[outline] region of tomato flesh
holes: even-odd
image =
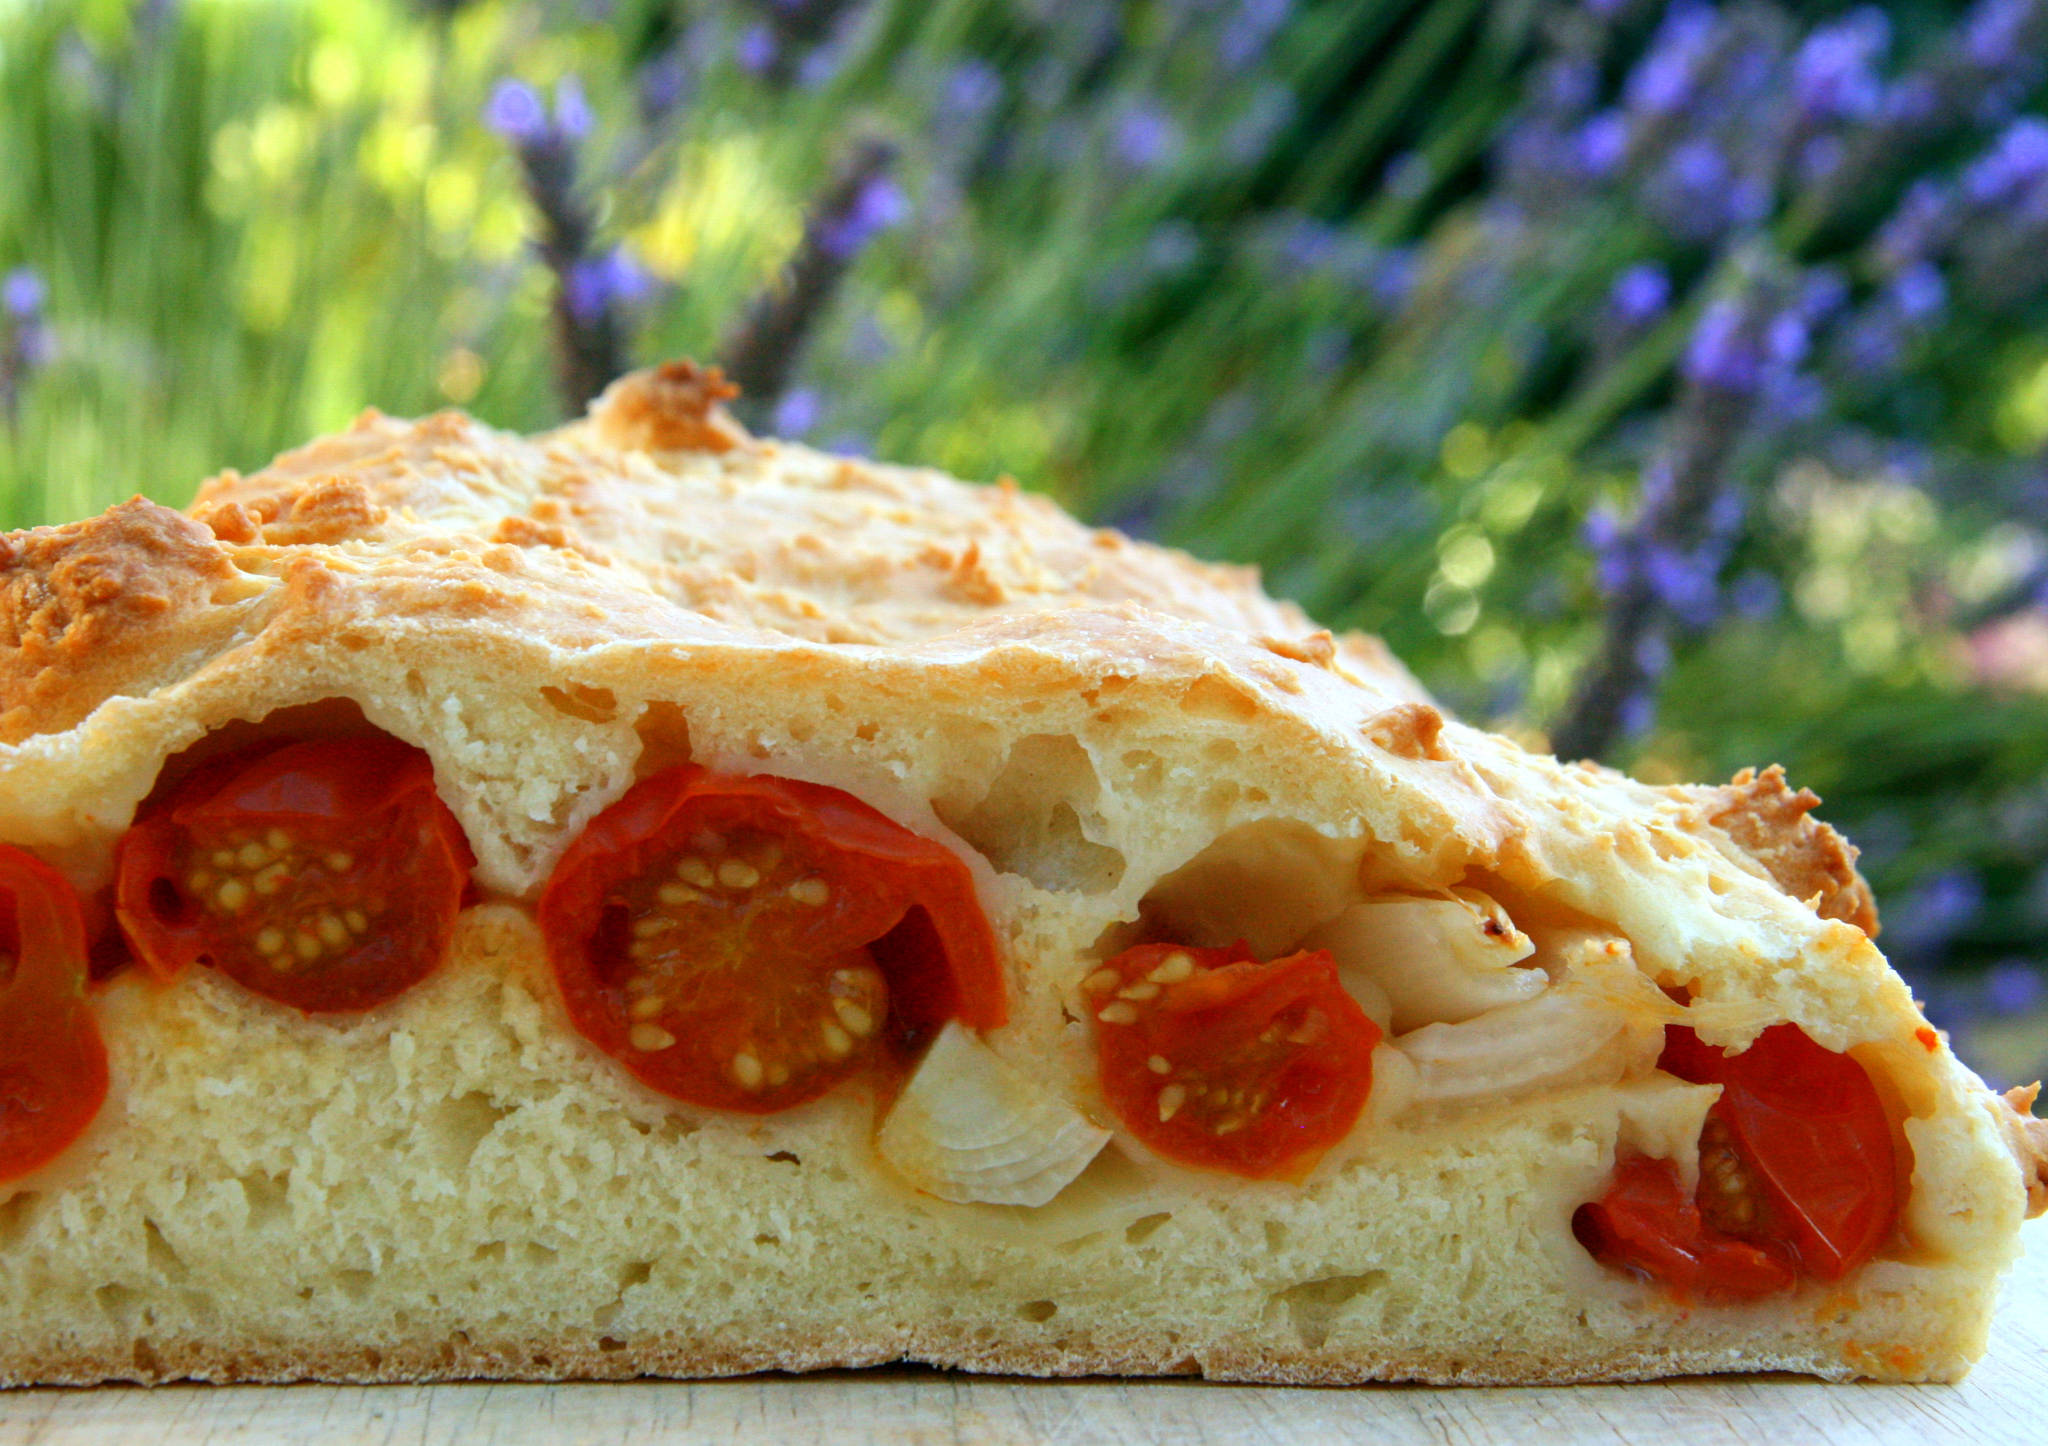
[[[864,1071],[900,1067],[949,1019],[988,1029],[1007,1017],[1003,972],[967,866],[944,846],[909,831],[839,790],[788,779],[721,775],[684,763],[642,781],[592,823],[562,859],[540,901],[539,920],[565,1005],[578,1030],[650,1087],[688,1103],[761,1115],[805,1103]]]
[[[86,993],[88,976],[86,935],[79,899],[65,877],[17,847],[0,845],[0,1181],[14,1179],[48,1162],[84,1133],[103,1103],[108,1089],[107,1056]]]
[[[116,917],[143,967],[167,981],[197,963],[212,967],[260,995],[309,1013],[359,1011],[384,1003],[428,976],[445,956],[474,862],[459,825],[434,791],[431,765],[424,752],[384,735],[367,734],[257,747],[204,765],[145,813],[117,848]]]
[[[1693,1199],[1681,1199],[1675,1166],[1666,1160],[1622,1164],[1608,1193],[1575,1216],[1574,1229],[1596,1257],[1661,1281],[1682,1295],[1747,1298],[1786,1288],[1800,1279],[1836,1281],[1874,1255],[1897,1226],[1897,1162],[1892,1130],[1874,1083],[1853,1057],[1823,1049],[1794,1024],[1782,1024],[1763,1031],[1747,1050],[1731,1055],[1702,1043],[1689,1027],[1669,1026],[1659,1067],[1685,1080],[1722,1086],[1700,1136],[1700,1183]],[[1652,1166],[1668,1173],[1668,1181],[1649,1182]]]
[[[1382,1033],[1342,987],[1329,951],[1302,952],[1262,963],[1243,945],[1204,949],[1164,943],[1138,946],[1117,956],[1084,980],[1083,989],[1096,1022],[1099,1075],[1108,1102],[1126,1127],[1153,1151],[1181,1163],[1256,1178],[1297,1178],[1351,1129],[1371,1092],[1371,1053]]]

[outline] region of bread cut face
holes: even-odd
[[[1449,721],[1376,642],[1326,634],[1248,575],[1078,525],[1042,498],[749,437],[724,415],[715,378],[682,364],[620,381],[580,424],[527,440],[450,413],[407,423],[372,414],[250,476],[217,476],[183,514],[138,499],[85,522],[0,539],[0,835],[95,891],[168,761],[212,739],[346,716],[421,748],[475,855],[475,890],[438,970],[370,1012],[306,1016],[200,966],[167,983],[130,967],[93,992],[113,1085],[93,1127],[48,1167],[0,1184],[0,1382],[687,1376],[907,1361],[1025,1374],[1182,1373],[1262,1381],[1569,1381],[1762,1368],[1893,1379],[1954,1379],[1978,1355],[2044,1153],[2037,1132],[1952,1057],[1872,942],[1876,919],[1849,850],[1772,771],[1720,787],[1652,787]],[[961,1095],[947,1076],[845,1086],[790,1111],[757,1116],[686,1105],[641,1084],[570,1026],[533,905],[568,846],[639,778],[678,762],[839,787],[966,861],[1003,961],[1008,1023],[942,1037],[996,1093],[1066,1122],[1048,1175],[987,1189],[918,1153]],[[1417,903],[1498,910],[1525,957],[1465,982],[1435,961],[1357,986],[1387,1036],[1357,1125],[1299,1178],[1251,1179],[1160,1158],[1104,1101],[1087,979],[1133,943],[1246,944],[1261,958],[1438,916],[1384,911]],[[1693,1302],[1592,1258],[1572,1224],[1631,1152],[1674,1160],[1690,1183],[1715,1090],[1655,1067],[1666,1023],[1731,1049],[1788,1020],[1876,1081],[1901,1148],[1902,1214],[1886,1244],[1848,1277],[1745,1302]]]

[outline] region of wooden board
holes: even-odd
[[[149,1441],[205,1446],[336,1440],[375,1446],[596,1446],[645,1441],[804,1443],[1169,1442],[1191,1446],[1369,1441],[1395,1446],[1644,1441],[1680,1446],[1853,1446],[1863,1442],[2048,1444],[2048,1219],[2027,1228],[2031,1248],[2009,1280],[1986,1358],[1961,1386],[1830,1386],[1795,1377],[1733,1377],[1623,1386],[1526,1389],[1379,1387],[1333,1390],[1230,1386],[1176,1381],[1042,1382],[898,1369],[701,1383],[541,1386],[128,1388],[0,1393],[0,1446]]]

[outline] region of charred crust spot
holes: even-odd
[[[1809,789],[1792,790],[1786,783],[1783,767],[1775,764],[1760,772],[1746,767],[1721,788],[1694,790],[1706,807],[1706,821],[1723,832],[1768,873],[1784,892],[1809,904],[1820,917],[1848,923],[1875,938],[1879,927],[1874,897],[1855,867],[1858,850],[1827,824],[1810,816],[1821,800]]]
[[[1332,633],[1326,628],[1297,639],[1274,637],[1262,638],[1262,645],[1269,651],[1281,657],[1308,665],[1327,669],[1333,667],[1336,656],[1336,644]]]
[[[1363,724],[1361,731],[1368,740],[1390,753],[1415,760],[1450,761],[1451,755],[1441,736],[1444,720],[1440,711],[1430,704],[1412,701],[1395,705],[1374,715]]]
[[[690,360],[675,360],[651,372],[632,373],[613,383],[592,407],[591,421],[604,440],[621,449],[655,452],[688,450],[722,452],[744,444],[749,436],[725,411],[721,404],[739,395],[739,389],[725,379],[718,367],[701,368]]]
[[[2001,1097],[2012,1113],[2008,1123],[2012,1144],[2020,1165],[2022,1180],[2027,1192],[2028,1219],[2048,1213],[2048,1121],[2032,1116],[2032,1108],[2041,1091],[2040,1082],[2029,1085],[2010,1089]]]
[[[134,659],[179,625],[180,614],[211,605],[214,589],[236,576],[231,562],[209,528],[139,496],[82,522],[0,535],[0,737],[13,742],[32,733],[68,728],[99,704],[132,669]]]

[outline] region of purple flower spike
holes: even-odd
[[[2048,121],[2036,116],[2024,116],[2010,125],[1986,154],[1973,163],[1964,173],[1963,184],[1966,194],[1979,205],[1996,205],[2014,199],[2048,176]]]
[[[604,255],[579,261],[570,270],[565,285],[565,296],[571,312],[578,320],[587,324],[595,321],[615,306],[628,306],[644,299],[653,289],[653,279],[624,247],[616,247]]]
[[[1743,335],[1743,318],[1739,306],[1725,299],[1714,302],[1701,318],[1684,361],[1685,376],[1697,383],[1735,392],[1753,391],[1760,380],[1760,360],[1752,341]]]
[[[32,268],[20,267],[8,272],[0,285],[0,307],[17,320],[30,321],[40,315],[46,299],[46,288],[41,276]]]
[[[1225,21],[1217,42],[1218,56],[1227,70],[1241,70],[1256,62],[1291,10],[1291,0],[1240,0],[1234,13]]]
[[[1179,153],[1182,138],[1179,127],[1173,119],[1154,105],[1141,105],[1125,113],[1116,124],[1112,141],[1115,154],[1126,166],[1136,170],[1148,170],[1171,162]]]
[[[1000,74],[993,66],[979,59],[969,59],[955,66],[948,75],[939,97],[939,110],[946,119],[957,122],[977,122],[992,109],[1002,97],[1004,87]]]
[[[1625,117],[1618,112],[1609,111],[1594,117],[1580,129],[1575,142],[1578,163],[1582,171],[1590,178],[1601,179],[1613,174],[1626,158],[1629,142],[1629,128]]]
[[[850,207],[841,215],[826,219],[820,241],[826,253],[840,260],[849,259],[863,249],[877,235],[902,223],[910,213],[910,204],[900,186],[888,175],[876,175],[861,186]]]
[[[1877,69],[1890,42],[1890,23],[1882,12],[1867,6],[1834,23],[1816,28],[1805,40],[1792,61],[1793,96],[1801,113],[1811,122],[1824,123],[1837,120],[1864,120],[1876,114],[1884,97]]]
[[[765,74],[774,64],[780,51],[774,34],[766,25],[756,24],[743,31],[736,44],[734,57],[742,70],[754,75]]]
[[[548,130],[548,121],[545,106],[534,88],[517,79],[504,79],[495,86],[484,108],[483,117],[485,124],[494,132],[516,143],[525,144],[539,140]]]
[[[2019,46],[2022,30],[2028,20],[2032,6],[2029,0],[1981,0],[1972,10],[1965,24],[1963,47],[1965,53],[1980,68],[1995,71],[2007,69],[2020,59]]]
[[[1662,314],[1669,301],[1672,286],[1664,268],[1653,263],[1639,263],[1625,270],[1614,284],[1610,294],[1610,304],[1617,318],[1631,326],[1642,326]]]
[[[1946,302],[1947,292],[1946,284],[1939,270],[1930,262],[1923,261],[1907,269],[1894,279],[1889,289],[1890,300],[1902,317],[1914,322],[1925,322],[1939,312]]]
[[[1623,700],[1620,709],[1620,722],[1622,730],[1630,737],[1637,737],[1648,732],[1655,722],[1656,702],[1653,694],[1647,691],[1640,691],[1631,694]]]
[[[775,407],[773,429],[776,435],[795,438],[807,435],[817,424],[824,413],[821,398],[815,390],[807,387],[796,387],[786,393]]]
[[[562,78],[556,87],[554,98],[554,118],[556,131],[563,137],[571,141],[580,140],[589,134],[593,123],[593,117],[580,81],[573,75]]]
[[[2041,971],[2021,960],[2009,960],[1993,966],[1987,973],[1984,981],[1986,1001],[1994,1012],[2001,1014],[2021,1014],[2037,1008],[2048,998],[2048,983],[2044,983]]]

